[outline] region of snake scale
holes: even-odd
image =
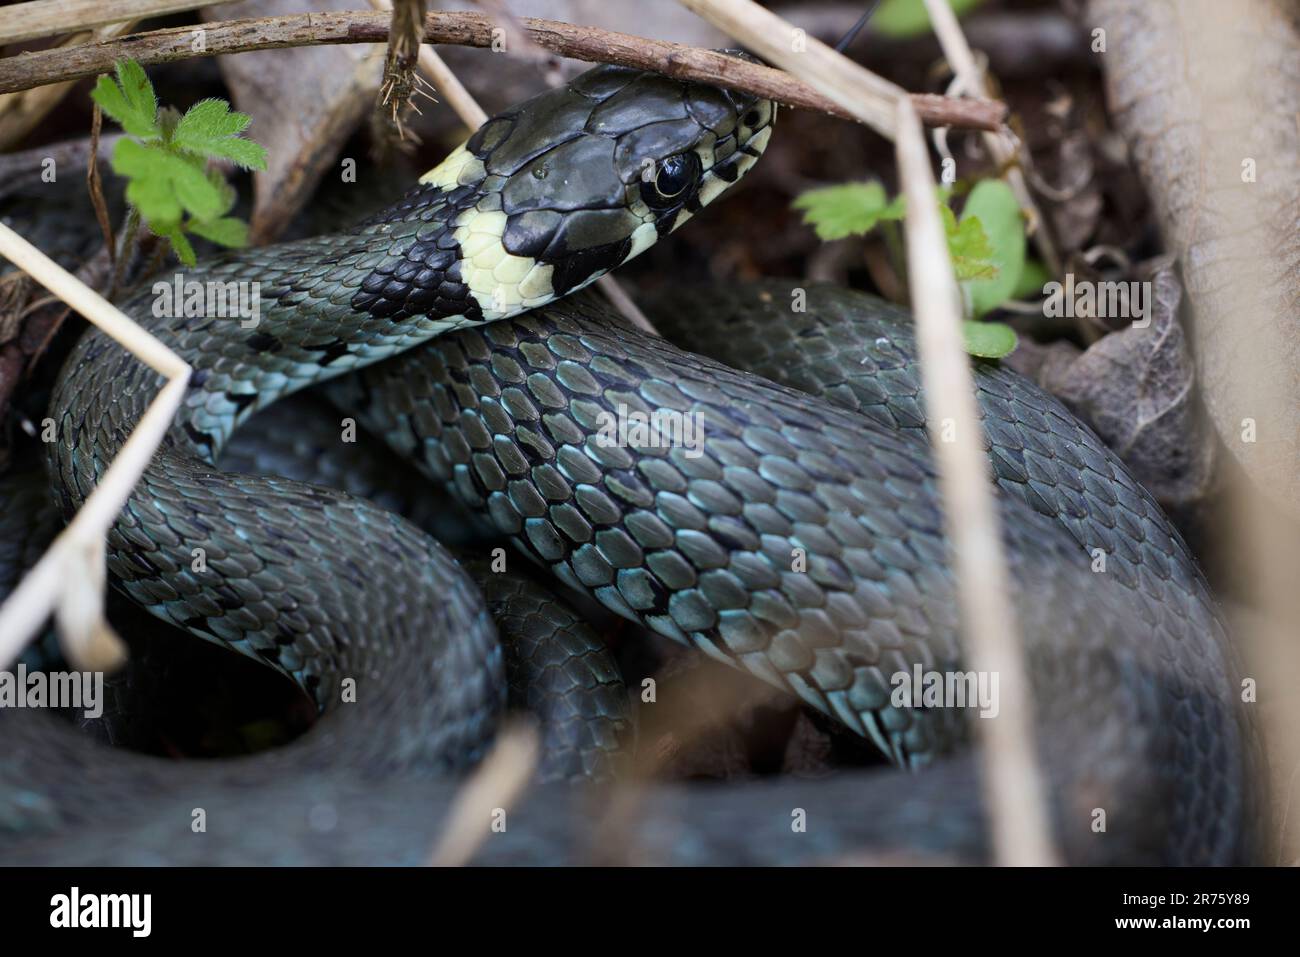
[[[158,316],[144,293],[124,307],[196,369],[176,423],[108,536],[113,585],[158,618],[279,670],[312,697],[322,716],[298,741],[244,758],[182,764],[99,746],[41,713],[1,712],[0,860],[18,863],[416,863],[429,853],[460,778],[488,749],[506,701],[506,664],[487,606],[516,608],[519,631],[550,599],[476,569],[486,600],[460,561],[414,524],[364,497],[290,477],[226,472],[215,464],[237,426],[278,399],[312,384],[423,473],[428,489],[455,501],[557,579],[621,616],[789,691],[917,774],[882,769],[714,788],[656,784],[638,793],[634,811],[614,819],[596,812],[600,796],[562,780],[536,785],[475,856],[482,863],[580,862],[777,863],[893,850],[981,861],[989,847],[969,714],[962,709],[891,704],[893,673],[961,670],[960,627],[907,318],[868,296],[812,286],[806,313],[789,311],[789,282],[668,296],[657,321],[693,353],[629,327],[582,287],[647,248],[724,191],[758,159],[774,127],[773,103],[620,67],[600,67],[491,119],[399,202],[348,231],[215,257],[186,278],[260,283],[261,315],[254,329],[232,318]],[[1110,451],[1052,398],[1010,371],[981,363],[976,372],[1019,624],[1024,633],[1053,827],[1068,861],[1224,864],[1248,855],[1253,739],[1238,702],[1238,677],[1208,589],[1177,533]],[[59,433],[48,454],[56,499],[65,517],[83,502],[162,383],[108,338],[92,330],[73,348],[51,402]],[[670,410],[699,422],[699,447],[607,442],[602,427],[613,416]],[[583,681],[605,703],[571,713],[588,746],[623,735],[623,717],[598,680]],[[599,653],[570,614],[563,660]],[[577,746],[567,775],[592,772],[594,758]],[[190,831],[194,808],[206,810],[207,832]],[[791,828],[792,809],[807,814],[807,831]],[[1093,571],[1095,549],[1108,555],[1108,572]]]

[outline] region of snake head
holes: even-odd
[[[440,165],[420,179],[422,184],[458,194],[471,189],[477,201],[457,215],[453,225],[461,253],[460,276],[487,319],[503,318],[543,304],[586,285],[640,253],[714,199],[752,167],[768,142],[777,109],[773,101],[609,64],[585,72],[566,85],[540,94],[492,118]]]

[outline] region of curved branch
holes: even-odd
[[[145,66],[221,54],[321,44],[380,43],[388,41],[389,15],[372,12],[332,12],[224,21],[164,29],[76,47],[24,53],[0,60],[0,93],[14,92],[55,82],[88,77],[111,71],[116,60],[132,58]],[[585,61],[613,63],[751,93],[789,105],[854,119],[849,113],[788,73],[709,50],[555,21],[528,18],[521,21],[533,43],[558,55]],[[989,100],[959,99],[927,94],[912,94],[913,107],[926,124],[997,131],[1007,113],[1003,103]],[[501,43],[493,18],[475,13],[443,12],[427,14],[425,42],[490,48]]]

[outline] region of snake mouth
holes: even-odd
[[[497,319],[536,307],[585,286],[650,247],[738,181],[759,158],[771,134],[777,106],[768,100],[623,67],[604,65],[585,72],[565,86],[547,91],[490,119],[472,137],[420,180],[438,196],[454,197],[462,209],[451,224],[460,254],[460,277],[478,306],[474,318]]]

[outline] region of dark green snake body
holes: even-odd
[[[482,599],[453,558],[413,525],[362,499],[293,480],[219,472],[210,464],[238,422],[282,394],[363,365],[329,387],[331,398],[544,568],[619,614],[791,691],[922,774],[854,774],[720,790],[652,789],[614,843],[635,860],[738,863],[828,859],[855,850],[913,849],[978,860],[987,850],[977,770],[965,744],[974,719],[960,709],[895,708],[889,701],[895,672],[961,670],[957,604],[907,327],[871,299],[817,290],[804,317],[766,306],[789,289],[771,285],[734,307],[702,299],[720,331],[698,347],[731,360],[757,351],[760,371],[825,399],[742,372],[628,328],[585,292],[546,305],[638,252],[732,182],[760,152],[772,120],[772,106],[625,70],[602,68],[489,122],[412,196],[353,231],[221,258],[203,277],[261,281],[264,312],[256,331],[224,319],[140,318],[198,369],[181,417],[108,538],[114,583],[159,617],[279,668],[314,696],[325,717],[289,748],[196,768],[97,749],[36,715],[4,715],[7,745],[0,757],[0,825],[22,837],[0,855],[12,861],[412,862],[428,851],[455,784],[445,774],[475,762],[489,742],[505,697],[502,658]],[[1052,399],[1012,373],[984,368],[979,379],[1019,624],[1024,633],[1056,835],[1070,861],[1224,863],[1245,855],[1252,744],[1240,717],[1237,676],[1205,585],[1177,535],[1106,448]],[[50,457],[65,514],[82,502],[160,383],[103,336],[91,332],[74,351],[54,400],[60,438]],[[552,784],[535,790],[479,854],[486,863],[586,860],[601,843],[585,795]],[[701,424],[698,448],[614,445],[604,440],[610,417],[669,409]],[[695,325],[679,302],[667,323],[689,337]],[[188,833],[196,806],[208,811],[208,839]],[[1110,573],[1092,571],[1094,547],[1111,556]],[[792,809],[808,813],[808,831],[791,832]],[[193,572],[193,548],[204,548],[208,573]]]

